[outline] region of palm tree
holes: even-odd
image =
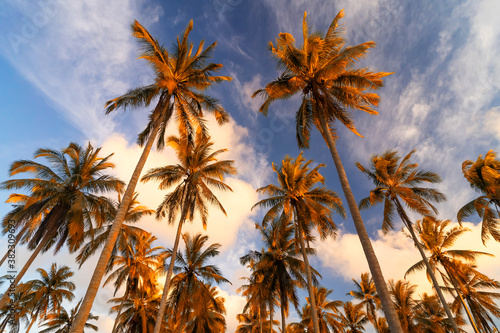
[[[89,313],[103,277],[122,223],[133,196],[134,191],[154,141],[158,138],[157,148],[163,147],[167,124],[174,112],[181,132],[191,134],[194,127],[198,126],[205,130],[203,122],[203,109],[215,115],[217,122],[221,125],[229,120],[229,116],[216,99],[202,93],[216,83],[231,80],[231,77],[212,75],[222,68],[222,64],[206,63],[217,43],[210,44],[204,51],[202,41],[193,55],[192,50],[193,44],[187,40],[193,26],[192,20],[188,25],[182,37],[177,39],[173,52],[170,52],[141,25],[136,20],[132,26],[133,36],[138,39],[143,52],[140,58],[146,59],[155,72],[155,80],[152,84],[130,90],[124,95],[111,100],[106,103],[106,114],[110,113],[118,109],[136,108],[142,106],[148,107],[153,100],[157,99],[157,103],[149,117],[149,122],[145,130],[139,134],[138,143],[144,146],[143,152],[129,182],[109,235],[89,285],[72,333],[82,331],[84,320]]]
[[[224,304],[225,299],[218,295],[217,287],[213,287],[207,284],[205,288],[209,290],[209,294],[205,293],[199,296],[203,297],[192,304],[192,310],[189,317],[189,320],[186,325],[186,332],[195,333],[224,333],[226,329],[226,322],[225,318],[226,310]]]
[[[390,289],[399,319],[404,332],[407,333],[420,333],[418,328],[414,321],[417,313],[416,311],[417,303],[414,299],[413,296],[415,292],[416,286],[405,280],[399,280],[395,282],[393,280],[389,280]]]
[[[140,205],[137,199],[138,194],[136,193],[133,198],[125,216],[124,222],[122,225],[109,261],[107,270],[109,271],[109,267],[112,266],[118,252],[122,249],[126,249],[130,243],[136,242],[142,235],[149,234],[141,228],[129,225],[124,223],[133,223],[137,222],[143,217],[147,215],[152,215],[155,211],[151,210],[144,206]],[[76,262],[78,263],[80,268],[86,261],[100,249],[103,247],[109,234],[116,210],[110,214],[107,224],[93,230],[86,232],[85,236],[90,239],[82,248],[76,258]],[[118,202],[118,207],[121,202],[121,198],[119,195]]]
[[[267,316],[271,314],[275,301],[275,290],[271,290],[264,279],[265,275],[253,271],[249,278],[244,277],[248,282],[248,284],[244,285],[237,289],[237,292],[245,296],[247,301],[243,309],[243,314],[250,315],[253,319],[254,315],[259,321],[258,326],[260,333],[263,333],[266,327],[266,320],[270,330],[274,323],[271,318],[267,320]],[[250,261],[249,268],[252,269],[256,262]],[[248,330],[248,326],[246,326]]]
[[[343,332],[348,333],[360,333],[365,331],[364,326],[368,321],[368,318],[366,314],[362,309],[363,305],[362,303],[356,304],[351,303],[353,302],[342,302],[343,310],[340,314],[340,322],[343,327]]]
[[[207,261],[219,254],[219,249],[221,245],[217,243],[209,245],[206,249],[202,249],[208,240],[208,236],[199,233],[192,236],[188,233],[184,233],[182,237],[185,244],[185,252],[176,254],[176,265],[173,272],[177,273],[172,279],[172,289],[169,295],[168,303],[168,307],[180,315],[180,329],[183,330],[185,323],[189,321],[189,316],[193,309],[195,303],[200,299],[211,299],[211,294],[210,287],[206,284],[214,282],[218,284],[223,283],[230,283],[221,273],[218,267],[214,265],[208,265]],[[167,258],[172,256],[172,249],[165,251]],[[214,298],[212,301],[214,307],[218,307]]]
[[[315,332],[319,333],[319,327],[313,289],[312,275],[306,251],[304,239],[310,236],[311,229],[315,227],[322,239],[335,234],[336,228],[332,218],[332,209],[344,217],[345,213],[340,200],[335,192],[323,187],[313,187],[318,183],[324,183],[324,179],[317,170],[325,165],[321,164],[312,170],[308,169],[313,160],[305,161],[301,152],[295,160],[288,156],[284,159],[279,167],[273,164],[273,170],[277,173],[279,186],[272,184],[256,190],[261,194],[269,196],[253,206],[269,208],[262,221],[262,226],[265,227],[269,221],[279,218],[282,225],[293,224],[296,244],[296,248],[301,250],[305,266],[309,296],[312,300],[312,316]]]
[[[252,251],[239,259],[242,265],[255,261],[251,266],[254,274],[263,276],[263,284],[267,286],[271,291],[275,292],[279,295],[281,312],[281,318],[282,332],[286,332],[286,320],[289,310],[290,301],[298,311],[299,301],[296,291],[297,287],[303,288],[307,285],[305,275],[305,263],[297,257],[297,251],[293,237],[293,229],[291,225],[281,226],[279,219],[275,219],[271,224],[269,228],[264,228],[256,224],[256,228],[260,230],[263,237],[264,246],[268,249],[262,252],[256,251]],[[313,252],[309,249],[309,255]],[[314,269],[313,271],[316,275],[318,274]]]
[[[360,214],[339,155],[336,148],[334,125],[336,119],[359,136],[348,110],[359,110],[372,114],[378,113],[371,107],[378,104],[380,96],[369,91],[383,86],[383,78],[391,73],[371,71],[367,68],[355,68],[356,61],[365,56],[370,48],[375,46],[375,42],[368,42],[353,46],[345,46],[346,42],[342,35],[342,30],[338,28],[338,22],[344,16],[341,10],[331,24],[325,36],[319,33],[311,33],[304,13],[303,25],[303,44],[301,48],[296,48],[294,37],[288,33],[280,33],[275,45],[270,41],[270,49],[278,64],[278,68],[283,70],[281,76],[268,84],[266,88],[256,91],[253,96],[261,95],[265,100],[259,110],[266,115],[270,104],[279,99],[286,99],[298,94],[302,94],[302,102],[296,114],[297,141],[300,148],[308,147],[310,132],[313,125],[320,131],[332,155],[351,214],[381,300],[382,306],[388,317],[389,325],[393,333],[400,333],[401,329],[382,272]]]
[[[322,287],[314,287],[314,292],[318,317],[318,322],[320,329],[320,333],[326,333],[330,332],[329,326],[334,331],[338,331],[342,329],[342,325],[340,319],[338,307],[343,303],[340,301],[332,301],[327,298],[333,291]],[[313,330],[311,299],[306,297],[307,304],[300,313],[302,319],[301,324],[306,327],[308,332]]]
[[[76,306],[77,307],[72,308],[69,313],[62,307],[59,314],[49,314],[47,321],[41,327],[48,327],[40,331],[40,333],[68,333],[74,321],[77,312],[81,304],[81,299]],[[95,325],[88,322],[85,325],[85,327],[94,331],[98,331],[98,327]],[[94,320],[98,320],[100,316],[96,316],[91,313],[86,321]]]
[[[19,283],[16,287],[13,293],[13,297],[10,302],[3,307],[0,311],[0,316],[1,320],[0,325],[0,332],[5,332],[8,325],[11,333],[17,333],[20,331],[21,325],[27,326],[30,322],[29,315],[33,313],[32,291],[30,285]],[[10,276],[3,276],[2,279],[7,278],[7,282]]]
[[[465,263],[473,263],[478,256],[483,255],[491,255],[484,252],[468,250],[448,250],[464,232],[471,230],[460,226],[452,228],[451,230],[446,230],[451,221],[447,220],[437,220],[431,217],[425,217],[417,223],[415,228],[421,240],[421,244],[431,255],[428,259],[432,271],[438,270],[445,281],[451,281],[457,295],[461,300],[462,305],[466,312],[475,332],[478,332],[472,316],[467,306],[463,300],[460,290],[460,282],[456,277],[463,275],[460,273],[473,268],[465,268]],[[424,260],[418,262],[408,269],[405,276],[415,271],[424,269]],[[440,270],[440,265],[444,270]]]
[[[125,284],[125,292],[122,299],[122,303],[119,308],[112,332],[115,331],[121,311],[121,307],[130,294],[141,290],[152,289],[156,281],[156,273],[163,260],[163,256],[159,252],[164,248],[160,246],[153,247],[153,242],[158,239],[145,231],[143,234],[139,234],[135,240],[130,242],[123,248],[119,249],[112,264],[108,266],[108,273],[115,269],[108,277],[105,281],[104,285],[114,280],[115,291],[115,295],[119,288]]]
[[[62,302],[65,300],[71,301],[74,297],[73,291],[75,288],[75,283],[68,281],[74,274],[68,266],[58,267],[56,263],[53,263],[49,272],[48,272],[41,268],[37,269],[38,273],[41,275],[41,279],[30,280],[26,283],[31,291],[33,305],[33,311],[32,318],[26,332],[29,332],[33,324],[40,318],[46,319],[49,313],[60,314],[62,306]]]
[[[454,321],[453,316],[425,254],[423,249],[413,229],[413,225],[400,201],[404,202],[409,209],[423,215],[429,215],[433,213],[437,213],[437,209],[432,205],[431,201],[439,202],[445,200],[444,194],[432,188],[420,187],[421,183],[436,183],[442,180],[435,172],[418,169],[418,164],[411,163],[410,159],[415,150],[413,150],[401,160],[396,151],[388,151],[381,155],[374,155],[368,168],[363,167],[358,161],[356,166],[372,180],[376,188],[370,192],[370,196],[361,200],[359,206],[362,209],[384,202],[384,213],[382,229],[386,232],[393,227],[393,219],[395,210],[409,231],[414,243],[423,259],[435,290],[446,312],[455,333],[460,332]]]
[[[250,306],[247,310],[242,313],[237,315],[237,319],[240,324],[239,324],[235,333],[258,333],[263,331],[267,332],[271,332],[275,333],[270,321],[268,320],[261,321],[261,318],[267,318],[267,311],[261,314]],[[273,322],[273,325],[278,324],[277,320],[276,322]]]
[[[472,188],[481,193],[482,195],[466,204],[458,211],[457,218],[460,223],[475,212],[483,219],[481,237],[484,244],[491,235],[496,241],[500,241],[500,229],[498,223],[500,216],[499,212],[500,206],[500,161],[496,159],[496,154],[492,149],[483,157],[481,154],[475,162],[469,160],[463,161],[462,168],[464,176],[469,182]]]
[[[159,218],[167,216],[168,223],[173,223],[179,210],[182,210],[178,226],[164,288],[162,300],[158,314],[158,323],[162,317],[164,313],[170,288],[171,279],[183,225],[186,220],[192,221],[196,211],[201,218],[203,227],[206,228],[208,213],[207,202],[215,205],[226,215],[224,208],[212,191],[211,188],[227,191],[233,190],[223,182],[226,174],[235,174],[236,170],[233,166],[233,161],[226,160],[218,161],[217,156],[227,150],[223,149],[212,151],[213,142],[211,142],[209,136],[204,136],[202,132],[198,131],[193,143],[189,142],[187,134],[179,137],[169,137],[167,141],[169,145],[173,147],[177,155],[179,163],[175,165],[170,165],[149,170],[141,181],[155,180],[160,182],[159,189],[166,189],[179,182],[181,183],[170,193],[166,195],[163,201],[158,207],[156,217]]]
[[[445,333],[449,332],[453,329],[445,312],[441,304],[436,295],[429,295],[426,293],[423,294],[418,302],[417,300],[415,321],[419,327],[420,331],[423,333]],[[455,320],[458,325],[463,325],[464,321],[455,311]],[[459,332],[465,332],[461,328]]]
[[[39,149],[35,154],[35,158],[44,157],[48,160],[49,166],[30,160],[23,160],[15,161],[11,166],[9,175],[13,176],[22,173],[31,173],[34,178],[8,180],[0,184],[0,189],[23,189],[30,192],[30,197],[17,215],[17,227],[21,228],[34,221],[38,224],[28,243],[28,248],[34,251],[15,279],[14,286],[18,283],[38,254],[42,251],[46,251],[54,244],[56,254],[66,242],[71,253],[77,250],[84,240],[85,229],[93,229],[93,221],[101,223],[104,215],[110,210],[111,205],[108,199],[103,196],[95,195],[106,191],[122,191],[123,183],[114,177],[103,172],[115,166],[108,161],[111,156],[99,157],[100,148],[96,149],[89,144],[85,149],[74,143],[70,143],[68,147],[60,151],[49,149]],[[9,298],[6,292],[0,301],[0,309],[4,306]]]
[[[380,303],[374,283],[368,272],[361,274],[361,278],[359,282],[354,279],[352,279],[356,287],[356,290],[352,290],[349,294],[358,300],[361,300],[360,304],[364,305],[366,309],[366,315],[368,319],[374,327],[377,333],[380,333],[380,329],[378,325],[378,321],[376,312],[380,307]]]
[[[500,308],[497,300],[500,299],[500,292],[493,291],[500,289],[500,283],[470,269],[469,269],[463,274],[458,274],[460,280],[459,284],[460,294],[467,304],[474,319],[474,321],[478,329],[482,332],[494,332],[493,328],[498,329],[492,316],[500,319]],[[461,308],[462,306],[460,297],[456,296],[454,303],[455,308]],[[464,276],[464,280],[460,279]]]

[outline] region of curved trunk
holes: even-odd
[[[0,300],[0,310],[6,305],[7,301],[11,298],[9,297],[10,293],[9,291],[16,287],[19,282],[33,262],[37,256],[45,246],[50,239],[50,238],[54,236],[51,232],[47,232],[37,246],[32,254],[19,273],[15,277],[14,282],[11,283],[6,291]],[[9,274],[9,271],[6,272]]]
[[[396,203],[397,210],[400,216],[410,233],[415,245],[418,249],[427,269],[427,273],[430,275],[436,292],[447,315],[451,325],[455,333],[460,333],[459,329],[456,324],[453,316],[447,302],[446,301],[443,294],[435,275],[416,235],[413,228],[413,225],[403,208],[398,198],[396,197],[392,200]]]
[[[141,173],[144,167],[161,124],[158,119],[149,137],[134,171],[132,175],[112,225],[105,244],[93,274],[86,293],[81,305],[81,307],[76,316],[74,324],[69,333],[83,333],[84,327],[91,310],[93,303],[102,280],[105,274],[107,265],[111,256],[115,244],[122,224],[129,206],[133,198],[133,195]],[[171,96],[167,95],[161,97],[159,102],[155,111],[164,107],[166,110]]]
[[[162,298],[159,307],[154,330],[154,333],[159,333],[161,328],[164,315],[166,307],[167,299],[174,267],[179,243],[183,224],[187,214],[188,206],[186,203],[188,192],[186,189],[187,185],[183,190],[183,208],[179,222],[173,248],[169,266],[163,290]],[[182,330],[182,326],[180,329]]]
[[[305,248],[304,239],[303,240],[302,230],[299,223],[295,222],[298,227],[299,241],[303,258],[305,265],[307,281],[308,290],[311,306],[311,316],[312,314],[314,333],[320,333],[317,311],[315,296],[313,287],[312,282],[312,275],[308,259]]]
[[[444,267],[449,279],[451,281],[459,299],[461,304],[466,312],[467,316],[472,327],[475,333],[480,333],[480,332],[470,311],[470,310],[464,300],[458,286],[457,287],[457,282],[446,266],[442,263],[441,263],[443,267]]]
[[[15,239],[15,243],[12,245],[14,249],[16,249],[15,248],[28,228],[28,226],[24,226],[16,237]],[[0,261],[0,268],[13,250],[9,249],[6,252],[6,253],[2,259]]]
[[[403,333],[397,314],[395,307],[391,299],[389,291],[378,261],[362,219],[360,212],[352,192],[339,155],[338,154],[335,143],[325,119],[320,117],[320,131],[324,138],[328,146],[331,153],[348,206],[359,238],[375,284],[389,328],[392,333]]]
[[[116,316],[113,328],[112,329],[111,333],[114,333],[116,329],[116,327],[118,323],[119,317],[121,313],[123,306],[123,305],[125,301],[128,296],[129,291],[127,286],[127,288],[126,291],[121,301],[120,306],[118,310],[117,316]]]

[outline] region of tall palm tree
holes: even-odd
[[[462,168],[464,176],[469,182],[472,188],[481,193],[482,195],[466,204],[458,211],[457,218],[460,223],[475,212],[483,219],[482,224],[481,238],[484,244],[488,240],[491,235],[496,241],[500,241],[500,229],[499,220],[500,216],[499,212],[500,206],[500,161],[496,159],[496,153],[491,149],[485,156],[479,155],[478,159],[474,162],[469,160],[463,161]]]
[[[338,307],[342,305],[341,301],[334,300],[334,301],[328,299],[328,296],[333,292],[323,287],[314,287],[314,292],[318,317],[318,321],[320,329],[320,333],[327,333],[333,330],[334,332],[342,329],[342,325],[340,321],[340,315]],[[311,298],[306,297],[307,304],[300,313],[302,319],[301,324],[306,327],[308,332],[312,331],[313,329]]]
[[[184,233],[182,237],[185,244],[185,253],[179,253],[176,257],[176,265],[173,272],[177,273],[172,279],[172,287],[168,301],[169,305],[168,307],[180,315],[180,329],[184,330],[184,326],[188,321],[195,303],[200,299],[211,299],[211,294],[210,287],[206,283],[230,283],[227,279],[223,277],[218,267],[214,265],[208,265],[207,261],[213,258],[219,254],[219,249],[221,245],[217,243],[210,245],[204,249],[205,244],[208,240],[208,236],[199,233],[192,236],[188,233]],[[172,256],[172,249],[166,251],[167,258]],[[213,298],[214,307],[217,307],[216,300]]]
[[[239,323],[235,333],[249,333],[270,332],[275,333],[274,329],[272,329],[272,326],[278,324],[278,322],[274,321],[271,326],[271,321],[266,319],[262,321],[260,318],[267,318],[267,312],[260,314],[254,308],[250,307],[242,313],[237,315],[237,319]]]
[[[144,147],[143,152],[129,182],[119,209],[117,213],[108,239],[102,252],[86,293],[81,309],[78,314],[75,328],[71,331],[82,333],[84,320],[89,313],[103,277],[122,223],[133,196],[134,191],[154,141],[158,138],[158,149],[163,146],[167,124],[174,113],[181,133],[191,134],[194,127],[198,126],[205,130],[203,119],[203,109],[215,115],[217,122],[221,125],[229,120],[229,116],[216,99],[202,93],[214,84],[223,81],[230,81],[231,77],[214,75],[222,68],[222,64],[207,63],[217,43],[210,44],[204,51],[202,41],[194,54],[193,45],[188,39],[194,23],[190,21],[181,38],[177,38],[177,43],[171,53],[141,25],[136,20],[132,26],[133,36],[137,38],[143,51],[141,58],[145,59],[155,72],[155,78],[152,84],[130,90],[125,94],[106,103],[106,113],[108,114],[118,109],[126,109],[144,106],[148,107],[153,100],[157,100],[157,104],[149,116],[149,121],[145,130],[139,134],[138,143]]]
[[[262,222],[263,227],[278,217],[283,225],[293,224],[296,244],[296,248],[301,250],[305,265],[309,297],[311,298],[312,316],[315,332],[319,333],[319,326],[314,296],[312,275],[307,255],[304,237],[309,238],[312,228],[316,228],[322,239],[335,234],[336,226],[332,218],[333,210],[345,218],[345,214],[340,200],[335,192],[323,187],[314,187],[318,183],[324,183],[324,179],[317,170],[325,165],[321,164],[312,169],[308,168],[313,160],[305,161],[301,152],[295,160],[288,156],[282,161],[280,166],[273,165],[273,170],[277,173],[279,185],[271,184],[256,190],[261,194],[269,197],[260,201],[253,207],[264,207],[269,209],[265,215]]]
[[[366,311],[366,315],[368,319],[374,327],[377,333],[380,333],[380,329],[378,325],[378,321],[376,312],[380,307],[380,303],[374,283],[368,272],[361,274],[361,278],[359,282],[354,279],[352,280],[356,287],[356,290],[352,290],[349,294],[357,300],[361,300],[360,304],[364,304]]]
[[[351,118],[349,110],[359,110],[372,114],[378,114],[372,107],[378,104],[380,96],[369,91],[383,86],[383,78],[392,73],[374,72],[367,68],[356,68],[356,62],[367,54],[369,49],[375,46],[374,41],[348,47],[337,22],[344,16],[342,10],[334,19],[325,35],[310,32],[305,12],[302,26],[303,34],[303,44],[301,48],[296,47],[294,37],[288,33],[280,33],[275,44],[269,43],[272,54],[277,60],[278,68],[284,70],[279,78],[267,84],[266,88],[256,91],[253,96],[262,96],[265,100],[259,110],[266,115],[271,104],[276,100],[289,98],[297,94],[302,94],[302,102],[296,114],[297,142],[300,148],[308,147],[310,132],[313,125],[319,130],[331,152],[350,211],[381,300],[383,308],[387,315],[392,332],[400,333],[401,329],[379,264],[364,225],[339,155],[336,148],[334,124],[337,119],[354,133],[359,135]]]
[[[354,304],[348,301],[349,302],[342,302],[342,306],[343,312],[340,313],[340,322],[343,327],[343,332],[348,333],[358,333],[365,332],[364,325],[368,322],[368,318],[366,314],[362,309],[363,305],[362,303]]]
[[[28,191],[30,197],[23,206],[22,211],[17,214],[17,227],[21,228],[35,221],[37,225],[28,243],[28,249],[34,250],[27,262],[17,275],[13,285],[18,283],[38,254],[42,251],[47,251],[53,244],[57,253],[66,242],[71,253],[76,250],[83,244],[85,231],[93,228],[93,220],[99,224],[111,208],[111,204],[107,198],[96,194],[113,191],[122,191],[123,183],[116,178],[104,173],[115,165],[108,161],[112,154],[105,157],[99,157],[101,148],[95,148],[89,143],[85,149],[75,143],[70,143],[68,147],[61,151],[50,149],[39,149],[35,154],[35,159],[42,157],[47,158],[48,166],[31,160],[17,160],[10,166],[10,176],[22,173],[30,173],[35,178],[15,179],[5,181],[0,184],[0,189],[23,189]],[[9,298],[6,292],[0,301],[0,309],[4,306]]]
[[[401,160],[396,151],[388,151],[381,155],[372,156],[370,165],[367,169],[357,161],[356,166],[372,180],[376,188],[370,192],[370,196],[361,200],[359,206],[362,209],[384,202],[384,213],[382,229],[386,232],[393,227],[393,219],[395,210],[408,230],[426,266],[428,274],[431,278],[434,288],[449,319],[455,333],[459,333],[459,329],[454,321],[453,316],[423,249],[414,231],[413,224],[402,205],[401,200],[411,210],[423,215],[429,215],[433,213],[437,213],[437,209],[432,205],[431,201],[439,202],[445,200],[445,195],[433,188],[421,187],[421,183],[436,183],[442,180],[435,172],[418,169],[418,164],[409,162],[415,150],[413,150]]]
[[[68,281],[74,274],[68,266],[64,266],[58,267],[56,263],[53,263],[49,272],[48,272],[41,268],[37,269],[42,279],[36,279],[28,281],[27,284],[30,288],[32,297],[33,307],[34,308],[31,321],[26,332],[29,332],[33,324],[39,319],[46,319],[48,314],[51,313],[60,314],[62,307],[62,302],[65,300],[71,301],[74,297],[73,291],[75,288],[75,283]]]
[[[41,327],[46,327],[39,332],[42,333],[68,333],[74,321],[77,312],[81,304],[81,299],[75,307],[71,309],[69,313],[62,307],[59,314],[49,314],[46,322]],[[88,322],[85,325],[85,329],[90,329],[94,331],[98,331],[98,327],[95,325]],[[98,320],[100,316],[96,316],[91,313],[86,321]]]
[[[180,239],[183,223],[194,220],[195,212],[200,216],[204,228],[206,228],[208,213],[207,203],[213,204],[225,214],[225,209],[211,190],[213,188],[226,191],[233,191],[230,187],[224,183],[224,177],[229,174],[235,174],[236,170],[233,166],[233,161],[227,160],[218,160],[216,157],[227,150],[223,149],[212,151],[213,143],[208,136],[203,135],[202,131],[197,131],[194,142],[190,142],[187,134],[179,137],[169,137],[167,141],[170,146],[174,148],[179,161],[177,165],[170,165],[149,170],[141,181],[155,180],[160,182],[159,189],[166,189],[179,182],[181,183],[171,193],[167,194],[157,209],[157,218],[166,217],[169,223],[173,223],[179,210],[181,210],[180,217],[164,288],[158,316],[158,323],[164,313],[170,288],[171,279]],[[155,333],[159,333],[157,328]]]
[[[243,285],[236,290],[244,296],[245,296],[247,301],[243,309],[243,314],[255,317],[259,320],[258,327],[261,333],[263,333],[266,328],[266,322],[268,323],[269,329],[273,329],[274,323],[270,315],[274,306],[275,300],[275,290],[271,290],[264,279],[265,277],[263,274],[253,271],[253,267],[256,263],[252,261],[248,265],[252,272],[251,276],[242,278],[248,281],[248,284]],[[270,319],[268,321],[267,319],[268,314]]]
[[[290,225],[281,226],[279,219],[275,219],[268,228],[264,228],[256,224],[256,228],[260,230],[263,237],[264,246],[268,249],[262,252],[256,251],[252,251],[239,259],[242,265],[246,265],[255,260],[255,264],[251,266],[254,274],[263,276],[263,284],[279,295],[280,303],[282,332],[286,332],[286,320],[289,310],[290,301],[298,311],[299,301],[296,291],[297,287],[304,288],[307,284],[305,276],[305,263],[299,258],[293,237],[293,227]],[[314,251],[308,250],[309,254]],[[314,269],[313,273],[318,274]]]
[[[430,253],[428,260],[432,271],[439,271],[444,281],[451,281],[455,291],[461,302],[464,309],[475,332],[479,332],[476,326],[470,311],[464,301],[460,289],[460,281],[456,278],[463,272],[473,268],[465,268],[466,264],[473,264],[477,257],[483,255],[491,255],[484,252],[468,250],[450,250],[449,248],[453,246],[456,240],[465,232],[471,230],[460,226],[446,230],[451,221],[447,220],[438,220],[431,217],[425,217],[416,223],[415,229],[419,235],[422,247]],[[424,261],[421,260],[409,268],[405,275],[425,268]]]
[[[418,325],[421,332],[424,333],[445,333],[449,332],[453,329],[445,312],[441,304],[436,295],[428,295],[427,293],[423,293],[420,300],[417,300],[415,321]],[[455,312],[455,320],[457,325],[463,325],[464,321],[459,314]],[[464,330],[460,329],[460,332],[465,332]]]
[[[121,311],[121,307],[124,301],[128,299],[129,295],[140,289],[145,290],[154,289],[152,285],[156,283],[156,272],[161,265],[164,257],[159,252],[164,248],[160,246],[153,247],[153,242],[158,239],[145,231],[143,234],[139,234],[135,240],[128,243],[126,247],[120,248],[112,264],[107,267],[110,274],[103,284],[105,285],[114,280],[115,294],[121,286],[125,285],[125,292],[123,297],[121,306],[119,307],[112,332],[115,331]]]

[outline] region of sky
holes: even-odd
[[[439,218],[455,221],[458,209],[477,196],[462,175],[461,165],[464,160],[474,160],[491,149],[500,152],[500,27],[498,17],[500,2],[494,0],[430,1],[365,0],[361,1],[270,0],[148,1],[137,0],[83,1],[53,0],[5,0],[0,3],[0,110],[3,119],[0,137],[0,181],[7,180],[9,164],[18,159],[31,159],[37,148],[62,149],[71,142],[102,147],[102,154],[113,154],[112,161],[117,165],[112,173],[127,182],[142,150],[134,143],[147,122],[148,109],[104,115],[104,103],[132,88],[152,83],[154,75],[144,60],[138,59],[139,51],[129,27],[136,19],[169,48],[191,19],[195,22],[190,38],[196,45],[204,38],[206,45],[217,41],[212,61],[225,65],[220,73],[232,77],[232,81],[219,84],[209,91],[231,115],[231,122],[221,127],[209,118],[209,129],[216,147],[229,149],[221,158],[234,160],[239,174],[226,179],[234,192],[218,194],[228,216],[211,209],[208,229],[203,231],[199,220],[186,227],[186,231],[208,233],[210,241],[222,244],[221,253],[216,262],[232,284],[220,285],[221,293],[226,299],[228,332],[233,332],[238,324],[235,318],[246,302],[236,291],[248,272],[238,261],[249,250],[261,249],[260,235],[253,225],[261,221],[264,211],[250,209],[260,199],[255,190],[275,181],[271,163],[279,163],[287,154],[295,158],[299,153],[295,138],[294,116],[299,104],[299,97],[273,104],[266,118],[258,112],[261,100],[251,98],[251,94],[280,75],[266,45],[281,32],[292,33],[300,46],[302,17],[306,10],[313,31],[325,31],[338,12],[344,8],[343,24],[349,44],[354,45],[373,40],[378,44],[359,64],[377,71],[395,72],[384,80],[385,86],[378,91],[381,99],[377,116],[354,112],[354,121],[362,138],[338,126],[338,148],[357,201],[367,196],[373,184],[354,166],[356,161],[366,165],[372,154],[380,154],[389,149],[396,150],[403,156],[416,148],[413,159],[420,167],[438,173],[444,180],[435,187],[447,196],[447,201],[438,205]],[[353,287],[352,278],[358,279],[368,268],[351,219],[335,216],[339,231],[336,239],[315,242],[317,253],[311,264],[323,274],[322,285],[332,290],[331,299],[350,300],[346,295]],[[374,208],[361,212],[386,279],[402,279],[407,268],[419,259],[418,252],[401,232],[401,222],[386,236],[380,232],[382,210]],[[76,296],[72,306],[83,296],[97,259],[89,260],[80,270],[73,264],[74,256],[63,250],[56,256],[50,251],[35,261],[25,279],[34,279],[38,267],[49,269],[51,263],[65,264],[75,269]],[[343,197],[334,165],[326,146],[318,134],[314,132],[310,149],[303,152],[305,157],[327,165],[320,170],[326,179],[325,185]],[[456,248],[466,248],[500,255],[500,244],[493,241],[481,245],[479,219],[473,217],[464,225],[470,229],[456,244]],[[114,290],[106,286],[98,293],[92,312],[100,316],[98,324],[102,333],[111,329],[115,316],[109,316],[107,302]],[[158,236],[158,245],[172,247],[175,229],[164,222],[146,218],[138,225]],[[165,194],[152,183],[138,185],[140,203],[155,209]],[[167,149],[151,154],[144,169],[176,163],[174,152]],[[495,258],[485,258],[478,261],[479,269],[492,278],[500,279],[500,262]],[[424,274],[413,274],[409,280],[420,285],[418,292],[429,292],[430,288]],[[17,250],[19,268],[29,255],[21,245]],[[8,203],[0,206],[1,216],[11,209]],[[5,201],[10,193],[1,191],[0,200]],[[0,249],[7,249],[4,237],[0,242]]]

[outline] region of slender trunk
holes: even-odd
[[[114,325],[112,330],[111,333],[114,333],[116,329],[116,327],[118,323],[120,314],[121,314],[122,308],[125,301],[128,296],[129,292],[128,287],[127,285],[125,293],[120,303],[120,304],[117,315],[115,319]]]
[[[470,323],[475,333],[480,333],[479,329],[477,327],[474,319],[470,311],[470,310],[464,300],[457,284],[457,281],[448,269],[444,263],[441,263],[445,270],[456,292],[460,302],[466,313]]]
[[[433,270],[418,240],[413,228],[413,225],[403,208],[398,198],[396,197],[392,200],[396,203],[397,210],[401,218],[410,232],[412,238],[416,247],[417,247],[424,262],[428,273],[431,277],[435,290],[447,315],[451,325],[455,333],[460,333],[459,329],[456,324],[453,316],[447,302],[446,301],[443,294],[435,275]]]
[[[299,236],[299,240],[302,254],[305,265],[307,281],[308,290],[311,306],[311,312],[313,323],[314,333],[320,333],[315,296],[315,295],[312,283],[312,276],[307,254],[306,255],[306,251],[303,237],[302,232],[302,228],[300,227],[300,223],[296,220],[297,229]]]
[[[146,312],[144,308],[143,306],[143,308],[141,312],[142,329],[142,333],[147,333],[147,323]],[[144,304],[142,305],[144,306]]]
[[[281,315],[282,333],[285,333],[286,331],[286,321],[285,323],[286,318],[284,304],[284,291],[282,290],[281,291],[280,299]],[[283,288],[279,288],[281,289]]]
[[[41,250],[45,247],[50,238],[54,236],[51,232],[46,232],[43,238],[39,243],[30,257],[23,267],[20,272],[18,272],[13,283],[11,283],[1,299],[0,300],[0,310],[4,307],[9,300],[10,290],[14,289],[22,278]]]
[[[32,327],[33,325],[36,321],[37,320],[40,309],[37,309],[37,310],[30,323],[27,329],[26,333],[28,333]]]
[[[259,315],[260,329],[260,333],[263,333],[263,322],[264,324],[263,317],[262,304],[260,304],[259,307]]]
[[[324,138],[329,148],[338,173],[339,178],[356,230],[359,238],[373,278],[390,330],[393,333],[403,333],[397,314],[395,307],[391,299],[389,291],[377,258],[372,246],[371,242],[365,227],[355,199],[353,195],[339,155],[336,149],[336,145],[327,123],[325,119],[320,114],[320,131]]]
[[[183,208],[179,222],[173,249],[167,274],[166,280],[164,286],[162,297],[154,329],[154,333],[159,333],[161,328],[162,323],[166,307],[167,299],[170,287],[171,279],[175,262],[182,229],[183,224],[187,214],[188,209],[187,200],[188,192],[187,188],[188,184],[185,184],[183,196]]]
[[[116,215],[100,257],[95,269],[79,311],[76,316],[74,324],[69,333],[83,333],[85,324],[91,310],[93,303],[102,280],[106,272],[106,267],[110,258],[128,208],[132,200],[135,189],[156,137],[161,124],[160,118],[157,121],[147,141],[140,158],[132,175]],[[168,112],[170,97],[169,93],[161,96],[156,108],[155,112],[159,110],[160,115],[164,109]]]
[[[273,313],[272,304],[270,307],[270,333],[273,333]]]
[[[15,249],[17,245],[28,228],[28,226],[24,226],[16,237],[15,239],[15,243],[11,246]],[[4,256],[0,261],[0,267],[2,266],[5,261],[8,257],[11,252],[14,252],[9,248]]]

